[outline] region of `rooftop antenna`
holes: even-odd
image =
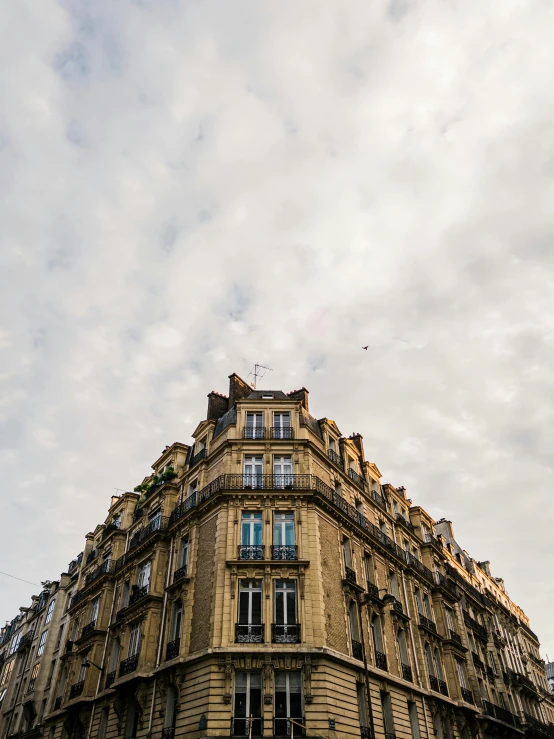
[[[261,378],[265,375],[265,371],[261,372],[259,370],[273,371],[272,368],[267,367],[257,363],[255,364],[252,371],[248,375],[248,377],[252,375],[254,379],[251,383],[252,386],[255,390],[257,386],[257,381],[258,377]]]

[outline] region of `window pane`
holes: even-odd
[[[262,624],[261,617],[262,612],[261,597],[261,592],[252,592],[252,624]]]
[[[284,624],[284,596],[283,591],[277,590],[275,594],[275,624]]]
[[[292,589],[287,592],[286,606],[287,624],[296,624],[296,594],[294,589]]]
[[[249,604],[249,593],[244,591],[239,593],[239,624],[248,624]]]

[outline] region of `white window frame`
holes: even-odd
[[[37,649],[36,656],[38,657],[42,655],[44,651],[48,632],[48,628],[42,632]]]
[[[46,613],[44,624],[45,625],[49,624],[52,619],[55,606],[55,598],[49,602],[48,607]]]

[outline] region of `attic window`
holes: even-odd
[[[269,394],[263,394],[262,397],[262,399],[273,399],[274,397],[273,395]]]

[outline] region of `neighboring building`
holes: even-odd
[[[546,674],[550,689],[554,696],[554,662],[550,662],[546,664]]]
[[[509,599],[502,581],[492,576],[488,562],[476,563],[455,541],[451,522],[434,520],[406,497],[406,490],[381,483],[378,467],[365,459],[362,436],[343,437],[334,421],[309,415],[307,391],[257,391],[232,374],[228,397],[210,392],[207,416],[195,429],[193,447],[178,443],[166,448],[153,467],[154,473],[133,492],[112,498],[106,521],[86,536],[84,551],[57,583],[50,584],[31,609],[24,610],[0,635],[0,739],[34,733],[52,739],[215,737],[360,737],[464,739],[553,735],[554,709],[537,640],[523,611]],[[45,614],[53,601],[52,624],[47,630]]]

